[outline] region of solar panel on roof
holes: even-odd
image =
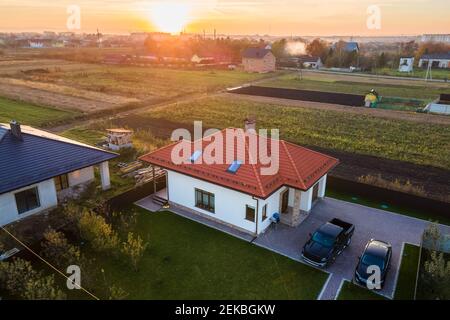
[[[191,156],[189,159],[192,163],[194,162],[201,156],[202,152],[200,150],[196,150]]]
[[[231,165],[228,167],[227,171],[231,173],[236,173],[237,171],[240,167],[242,163],[240,160],[236,160],[234,161],[233,161]]]

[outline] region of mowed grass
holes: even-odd
[[[26,102],[10,100],[10,99],[0,97],[0,122],[8,122],[14,119],[25,125],[40,126],[46,126],[68,120],[76,117],[80,113],[34,105]]]
[[[228,127],[243,127],[243,120],[250,115],[255,115],[257,119],[259,128],[279,128],[281,138],[303,145],[315,146],[399,160],[425,165],[430,165],[450,169],[450,126],[412,122],[413,121],[388,119],[330,110],[321,110],[249,101],[224,97],[216,97],[194,102],[156,108],[143,116],[155,119],[165,119],[175,122],[190,124],[195,120],[202,120],[205,127],[221,128]]]
[[[97,265],[103,269],[108,283],[121,287],[129,294],[128,299],[316,299],[327,277],[326,273],[305,265],[198,223],[184,218],[170,212],[162,212],[152,213],[142,209],[135,208],[139,214],[136,232],[149,242],[149,247],[139,265],[137,273],[123,262],[100,255],[93,255]]]
[[[441,87],[423,85],[419,82],[410,84],[388,84],[381,81],[371,82],[367,79],[360,79],[356,75],[354,81],[342,80],[338,77],[334,78],[332,74],[320,75],[305,75],[301,79],[298,74],[286,74],[274,79],[269,79],[258,84],[264,86],[299,89],[343,93],[364,95],[374,88],[381,96],[390,97],[412,98],[414,99],[433,100],[439,97],[439,93],[449,93],[449,87],[443,83]]]
[[[398,300],[413,300],[414,298],[415,285],[416,285],[417,272],[420,248],[415,245],[405,243],[402,257],[398,279],[397,286],[394,298]]]
[[[179,70],[163,68],[122,66],[110,66],[97,64],[88,69],[79,70],[53,71],[47,74],[36,76],[32,79],[37,81],[52,82],[62,85],[94,91],[129,97],[137,98],[142,100],[171,98],[193,93],[207,93],[214,92],[218,90],[263,78],[273,76],[273,74],[252,74],[239,71],[225,70]]]

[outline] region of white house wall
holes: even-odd
[[[0,226],[2,226],[17,220],[56,206],[57,204],[57,199],[55,186],[53,178],[42,182],[19,189],[12,192],[6,193],[0,195]],[[36,187],[37,185],[40,203],[40,207],[19,215],[15,199],[15,193],[31,188]]]
[[[78,170],[75,171],[68,174],[69,186],[72,187],[82,183],[85,183],[93,180],[94,178],[94,170],[93,165],[89,167]]]
[[[252,196],[197,179],[168,170],[168,190],[169,200],[174,203],[178,204],[206,215],[233,225],[252,233],[256,231],[256,223],[245,219],[246,209],[246,205],[253,206],[256,210],[257,204],[257,200],[253,199]],[[195,206],[195,188],[215,194],[215,214]]]

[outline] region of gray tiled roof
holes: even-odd
[[[267,54],[271,52],[271,50],[263,48],[248,48],[243,51],[242,56],[243,57],[245,58],[260,59],[264,58]]]
[[[7,128],[0,126],[0,194],[46,180],[59,175],[67,173],[115,158],[117,154],[105,151],[100,149],[77,143],[68,139],[60,139],[52,138],[51,134],[45,136],[22,132],[23,141],[14,137]]]
[[[441,53],[425,54],[420,58],[422,59],[441,59],[450,60],[450,52],[446,52],[448,53]]]

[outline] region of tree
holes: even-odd
[[[430,289],[433,298],[441,300],[446,300],[450,299],[450,261],[445,260],[443,251],[439,253],[433,250],[431,253],[429,260],[425,261],[424,268],[425,272],[423,276],[425,283]]]
[[[315,39],[310,43],[306,46],[306,53],[312,56],[319,57],[320,57],[323,62],[325,63],[328,55],[329,49],[329,48],[326,42],[318,38],[316,39]]]
[[[138,236],[135,237],[133,233],[129,232],[128,234],[127,241],[123,243],[122,248],[122,253],[129,258],[130,261],[135,270],[137,270],[137,267],[140,260],[141,260],[144,253],[148,244],[149,243],[144,243],[142,239]]]

